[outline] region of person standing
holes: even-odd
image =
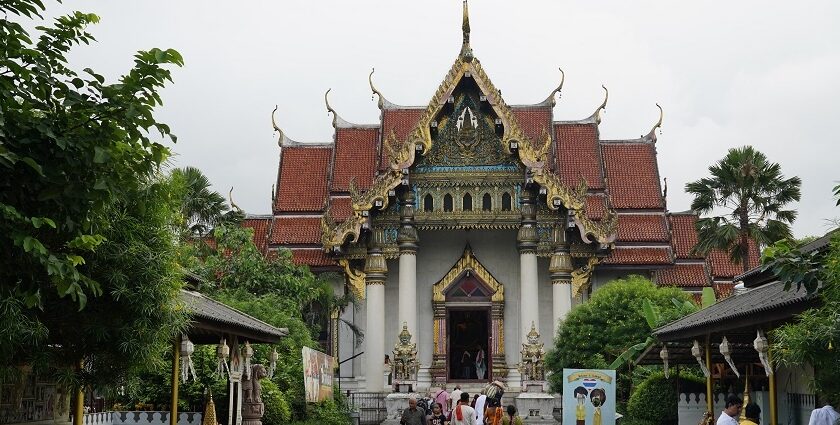
[[[736,419],[740,414],[743,402],[737,395],[730,395],[726,400],[725,408],[717,420],[716,425],[738,425],[738,420]]]
[[[432,413],[428,419],[428,425],[446,425],[447,421],[447,416],[443,413],[439,404],[433,402],[432,409]]]
[[[740,425],[759,425],[760,421],[760,417],[761,411],[760,407],[756,404],[751,402],[744,407],[744,413],[745,419],[740,421]]]
[[[470,399],[468,392],[462,392],[457,405],[451,414],[451,418],[450,425],[477,425],[475,414],[475,410],[469,406]]]
[[[840,413],[837,412],[831,404],[827,403],[823,407],[814,409],[811,414],[808,425],[835,425],[840,419]]]
[[[474,409],[476,413],[476,422],[479,424],[484,424],[484,420],[485,406],[487,399],[487,395],[481,394],[475,401]]]
[[[504,411],[501,406],[500,400],[493,398],[487,398],[487,406],[484,412],[484,425],[502,425],[502,419]]]
[[[459,385],[455,385],[454,389],[450,395],[450,405],[448,410],[451,411],[459,402],[462,391],[461,390],[461,386]]]
[[[442,414],[447,415],[449,411],[450,396],[446,389],[445,383],[441,388],[436,394],[433,398],[433,401],[441,406]]]
[[[461,357],[462,379],[471,379],[472,359],[472,354],[465,348]]]
[[[507,416],[502,417],[502,425],[524,425],[520,416],[516,415],[517,411],[516,407],[513,405],[508,405],[506,409]]]
[[[412,397],[408,399],[409,408],[403,411],[400,421],[400,425],[428,425],[427,422],[426,411],[417,408],[417,402],[416,398]]]
[[[475,358],[475,366],[477,379],[483,380],[486,372],[486,355],[484,350],[480,346],[476,347],[477,351]]]

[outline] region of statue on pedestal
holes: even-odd
[[[523,382],[528,381],[545,381],[544,359],[545,355],[544,344],[539,342],[540,334],[536,331],[534,323],[532,321],[531,329],[527,336],[527,343],[522,343],[521,358],[521,362],[519,368]]]
[[[393,380],[395,384],[410,384],[416,382],[418,368],[416,343],[411,342],[411,335],[407,328],[407,324],[403,322],[403,327],[401,332],[398,337],[399,341],[395,346],[393,352],[392,371],[393,369]]]
[[[250,374],[243,378],[241,383],[243,392],[242,407],[242,425],[262,425],[261,419],[264,413],[264,405],[261,398],[261,388],[260,379],[264,378],[268,375],[265,367],[260,364],[255,364],[251,366]]]

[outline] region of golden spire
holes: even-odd
[[[463,0],[463,15],[462,26],[463,38],[462,47],[460,55],[462,57],[469,63],[473,58],[472,51],[470,45],[470,29],[468,7],[467,0]]]

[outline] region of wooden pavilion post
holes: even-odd
[[[84,421],[84,390],[82,385],[79,385],[76,391],[76,397],[74,409],[73,414],[73,425],[82,425]],[[84,365],[84,361],[80,360],[78,364],[78,370],[81,371]]]
[[[181,336],[177,335],[173,343],[173,356],[171,380],[172,386],[170,406],[170,416],[169,421],[170,425],[177,425],[178,421],[178,411],[179,389],[180,357],[180,348]]]
[[[712,380],[711,358],[710,341],[710,336],[707,334],[705,342],[705,356],[706,368],[710,374],[706,378],[707,411],[714,415],[713,395]]]
[[[777,391],[776,386],[775,373],[773,373],[768,377],[769,385],[769,398],[770,420],[770,425],[778,425],[777,410]],[[768,363],[772,366],[772,356],[769,350],[768,353]]]

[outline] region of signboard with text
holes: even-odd
[[[608,425],[615,424],[616,408],[615,386],[616,382],[615,370],[571,369],[563,369],[563,425]]]

